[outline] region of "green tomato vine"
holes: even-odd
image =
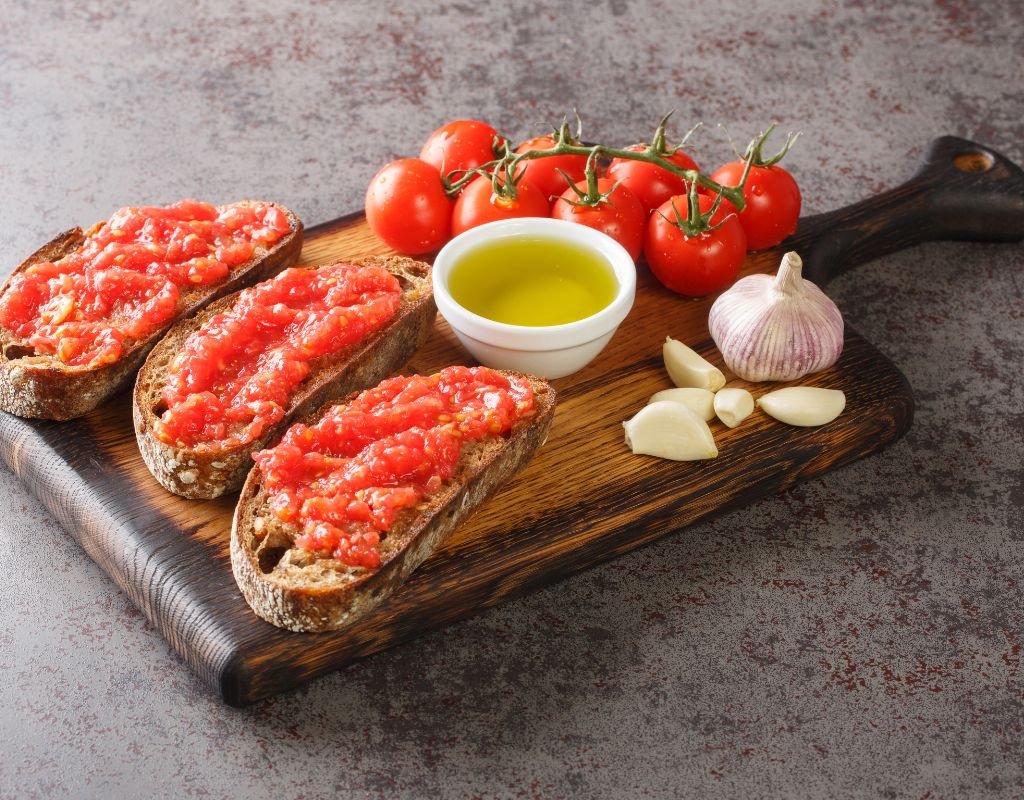
[[[515,200],[517,193],[517,185],[523,174],[522,165],[527,161],[565,155],[586,156],[587,191],[576,189],[579,205],[596,206],[607,200],[608,191],[603,194],[598,190],[599,164],[601,160],[624,159],[651,163],[682,179],[686,183],[690,200],[689,214],[672,221],[690,236],[711,229],[710,218],[725,198],[740,212],[745,208],[744,188],[751,166],[769,166],[779,162],[788,152],[800,133],[788,134],[783,147],[776,155],[769,158],[762,156],[765,143],[776,127],[774,123],[753,138],[740,158],[745,163],[740,183],[735,186],[724,186],[695,170],[681,167],[668,158],[683,148],[700,124],[696,125],[676,144],[669,144],[667,137],[667,126],[673,111],[660,118],[649,144],[638,150],[618,148],[603,144],[584,144],[582,140],[582,122],[577,114],[576,132],[572,131],[566,119],[552,134],[555,144],[551,149],[514,152],[507,138],[498,137],[496,144],[504,151],[498,158],[471,170],[455,171],[442,176],[445,192],[453,198],[477,175],[486,176],[491,182],[495,195]],[[707,214],[700,214],[696,199],[698,187],[704,187],[718,196],[713,207]]]

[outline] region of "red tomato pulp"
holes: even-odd
[[[335,406],[314,425],[294,424],[276,447],[254,454],[272,508],[279,519],[302,530],[295,543],[298,547],[334,558],[350,566],[376,568],[381,564],[379,544],[402,510],[410,508],[439,491],[454,475],[464,445],[508,433],[518,420],[531,416],[536,408],[531,385],[520,378],[508,377],[485,367],[448,367],[433,375],[390,378],[344,405]]]
[[[0,323],[33,348],[37,355],[54,355],[67,365],[94,368],[118,361],[128,343],[144,338],[176,315],[180,291],[223,282],[233,268],[250,260],[259,246],[269,247],[291,230],[284,211],[270,204],[218,207],[192,200],[184,200],[166,207],[122,208],[90,235],[78,249],[55,262],[38,262],[15,276],[0,301]]]
[[[340,263],[315,269],[287,269],[274,278],[243,291],[230,309],[213,316],[189,337],[170,364],[161,396],[168,407],[154,426],[154,434],[165,443],[181,446],[235,447],[256,440],[264,430],[282,419],[294,392],[316,365],[317,361],[365,339],[392,320],[399,308],[401,291],[398,280],[384,268]]]

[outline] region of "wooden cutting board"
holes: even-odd
[[[347,630],[326,634],[297,634],[277,629],[252,614],[234,585],[227,553],[233,498],[195,503],[166,493],[149,475],[136,449],[127,392],[83,419],[65,423],[27,421],[0,413],[0,456],[141,609],[181,655],[230,704],[243,705],[277,693],[434,628],[446,625],[682,528],[877,451],[901,436],[910,425],[914,405],[909,385],[897,369],[849,326],[843,356],[833,368],[802,382],[844,390],[848,408],[836,422],[818,429],[792,428],[757,412],[735,430],[711,423],[721,455],[712,462],[678,463],[631,455],[624,444],[621,423],[643,405],[652,392],[669,387],[659,352],[665,335],[682,339],[721,367],[721,359],[710,341],[705,320],[712,299],[686,300],[663,290],[640,266],[636,306],[605,352],[579,374],[555,381],[560,401],[550,439],[530,465],[479,509],[391,599]],[[805,258],[807,275],[820,284],[850,266],[926,239],[1016,240],[1024,236],[1024,177],[1015,165],[979,145],[949,137],[934,141],[923,168],[907,185],[844,210],[801,220],[798,233],[780,247],[749,256],[743,272],[774,271],[784,249],[797,249]],[[308,232],[301,262],[308,265],[385,252],[359,213],[312,228]],[[414,370],[427,373],[452,363],[470,362],[440,317],[429,341],[410,363]],[[748,385],[756,396],[778,385]],[[730,385],[747,386],[727,373]]]

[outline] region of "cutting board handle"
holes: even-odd
[[[1024,171],[1010,160],[991,149],[971,141],[951,136],[944,136],[931,142],[922,166],[907,183],[877,196],[835,211],[802,219],[797,233],[792,239],[792,249],[799,249],[804,262],[804,275],[820,285],[853,267],[879,257],[926,241],[951,240],[1010,242],[1024,239]]]

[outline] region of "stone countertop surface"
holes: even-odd
[[[0,469],[4,505],[0,529],[0,798],[358,797],[606,798],[661,797],[1024,797],[1024,469],[1024,245],[933,243],[896,254],[849,272],[829,287],[849,322],[901,367],[916,392],[916,421],[905,438],[876,456],[699,526],[243,711],[225,707],[11,473]],[[253,196],[285,202],[311,224],[358,209],[372,172],[394,156],[415,154],[427,134],[449,118],[481,117],[513,137],[533,136],[578,108],[589,137],[622,144],[646,137],[661,113],[675,108],[677,133],[702,119],[694,154],[707,167],[729,158],[721,123],[741,142],[770,121],[804,133],[786,162],[803,188],[805,214],[826,211],[882,191],[908,178],[930,139],[943,133],[972,137],[1024,163],[1024,5],[1015,1],[911,0],[901,3],[719,0],[715,5],[628,0],[584,4],[373,2],[43,3],[0,0],[0,247],[5,271],[61,229],[107,216],[117,206],[195,197],[224,201]]]

